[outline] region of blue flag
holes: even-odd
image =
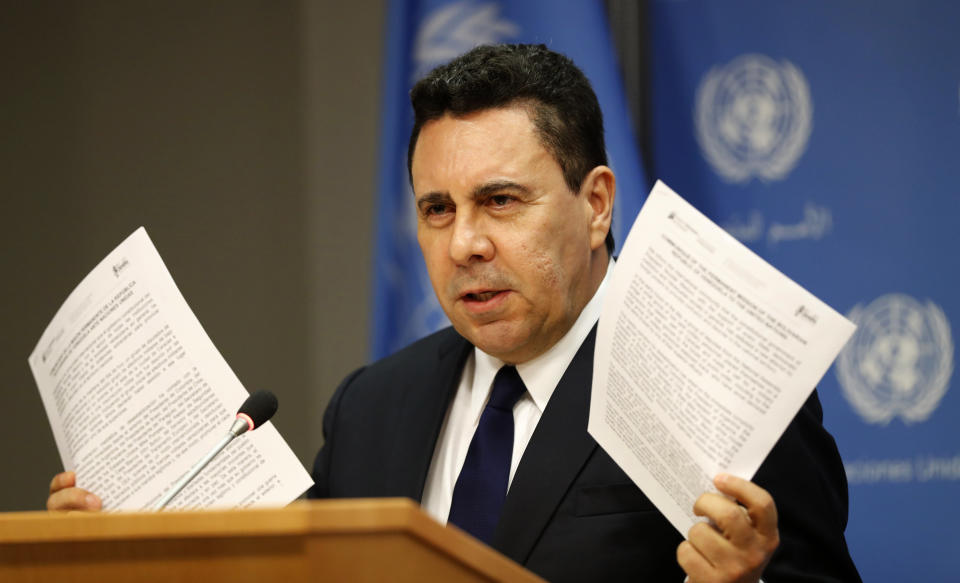
[[[389,24],[382,105],[379,196],[375,258],[371,352],[376,359],[449,324],[433,292],[416,239],[416,214],[406,168],[406,148],[413,120],[408,94],[415,81],[434,68],[481,44],[504,43],[541,43],[571,58],[590,79],[604,113],[609,163],[618,177],[613,229],[617,243],[622,243],[649,187],[642,169],[602,2],[582,0],[561,3],[545,0],[481,1],[391,0],[388,11]]]

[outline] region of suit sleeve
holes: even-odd
[[[763,575],[764,583],[805,582],[861,582],[860,578],[849,553],[844,535],[848,510],[847,482],[841,459],[834,440],[822,425],[822,409],[816,391],[814,391],[771,452],[754,477],[754,482],[771,492],[777,506],[780,545]]]
[[[365,368],[361,367],[350,374],[339,385],[329,403],[323,416],[323,432],[324,442],[315,459],[312,474],[314,485],[307,491],[307,498],[312,499],[330,498],[329,473],[331,461],[335,451],[337,416],[343,397],[348,390],[352,382]]]

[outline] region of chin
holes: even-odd
[[[473,328],[470,334],[462,334],[477,347],[484,352],[505,361],[513,361],[510,357],[521,351],[524,347],[526,338],[510,325],[493,325],[485,326],[480,329]]]

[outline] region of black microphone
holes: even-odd
[[[161,510],[218,454],[235,438],[248,431],[252,431],[266,422],[274,415],[278,407],[278,400],[272,392],[265,390],[259,390],[248,396],[241,406],[232,425],[225,436],[171,488],[169,492],[154,506],[154,510]]]
[[[249,396],[243,403],[238,411],[236,419],[231,427],[230,431],[236,437],[247,431],[251,431],[260,426],[271,418],[277,410],[278,402],[274,394],[266,390],[258,390]]]

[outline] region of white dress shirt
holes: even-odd
[[[504,365],[502,361],[475,348],[465,363],[457,391],[442,426],[426,481],[421,505],[428,514],[441,523],[447,523],[455,484],[466,458],[469,446],[490,395],[494,378],[498,370]],[[525,449],[560,379],[600,316],[603,297],[615,263],[611,258],[602,282],[569,331],[552,347],[543,354],[516,367],[528,391],[514,406],[514,442],[508,488]]]

